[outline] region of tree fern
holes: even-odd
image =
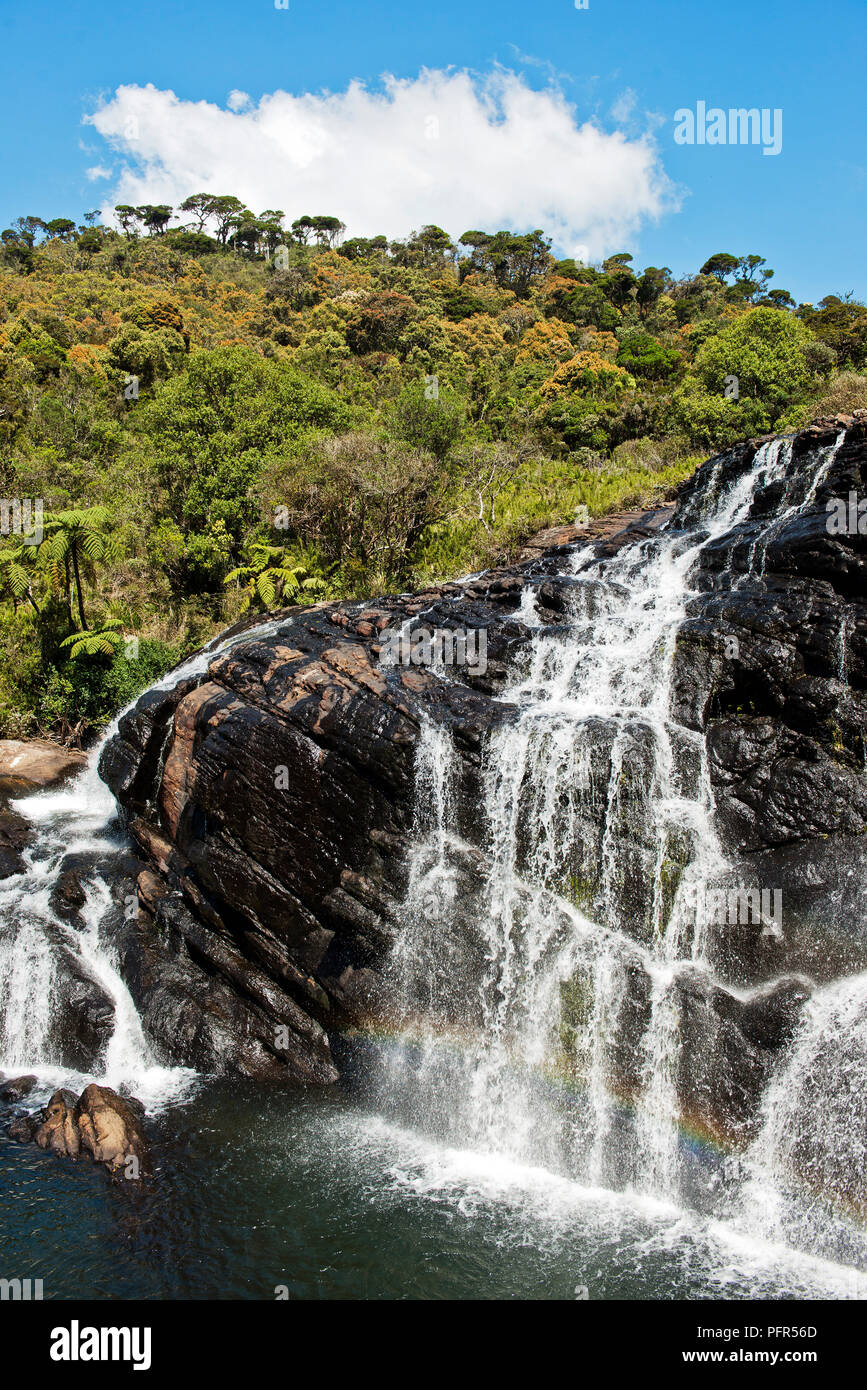
[[[124,642],[124,636],[118,629],[122,626],[121,619],[108,618],[98,630],[90,630],[71,634],[60,643],[61,648],[68,648],[71,659],[75,660],[86,656],[113,655]]]
[[[242,588],[242,607],[245,611],[256,603],[267,610],[298,596],[304,591],[310,593],[325,591],[326,585],[322,576],[309,574],[305,565],[297,561],[281,547],[258,541],[248,547],[250,562],[235,568],[225,577],[224,584],[237,582]]]

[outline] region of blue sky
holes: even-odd
[[[617,165],[622,147],[602,144],[588,176],[580,142],[563,144],[564,158],[543,156],[532,140],[511,191],[499,188],[485,206],[512,209],[511,222],[545,226],[546,199],[565,201],[564,219],[580,236],[588,200],[608,199],[590,239],[620,234],[639,264],[668,264],[676,274],[696,269],[712,251],[759,252],[777,270],[774,283],[809,301],[829,292],[867,294],[863,249],[867,179],[864,56],[867,46],[867,8],[861,0],[702,3],[692,0],[590,0],[586,11],[565,0],[419,4],[348,0],[289,0],[289,10],[277,10],[272,0],[195,0],[122,5],[103,0],[24,6],[1,0],[4,71],[2,226],[19,214],[80,216],[87,208],[113,205],[125,174],[156,201],[184,183],[187,160],[195,169],[195,126],[202,110],[216,141],[223,141],[228,122],[192,102],[225,109],[231,91],[245,92],[249,111],[274,93],[343,93],[354,78],[377,90],[384,72],[413,84],[422,69],[469,71],[481,85],[502,68],[519,74],[510,146],[519,147],[522,92],[554,88],[572,108],[576,127],[591,121],[610,136],[618,130],[645,153],[639,169],[621,160],[617,182],[604,194],[605,165]],[[383,187],[364,166],[365,190],[346,195],[357,222],[375,216],[390,236],[410,231],[404,220],[418,208],[457,236],[467,228],[436,216],[435,196],[420,204],[405,192],[414,161],[404,145],[388,154],[389,137],[367,112],[335,114],[327,137],[338,145],[353,122],[344,177],[351,180],[368,115],[383,157]],[[674,111],[701,100],[712,106],[779,107],[783,113],[783,151],[766,157],[757,146],[679,146],[673,141]],[[275,114],[272,106],[262,125],[230,117],[238,138],[237,178],[244,183],[246,155],[260,163],[253,186],[263,203],[292,213],[327,211],[343,215],[338,147],[317,183],[298,175],[299,198],[326,188],[333,206],[295,206],[288,166],[275,163],[271,197],[261,132]],[[468,149],[483,126],[470,122],[453,147],[445,131],[437,167],[440,190],[464,168],[468,188],[442,205],[473,210],[472,186],[484,182],[486,154]],[[150,142],[144,164],[121,138],[116,90],[154,87],[142,108]],[[550,111],[535,111],[535,141],[546,141]],[[99,129],[81,122],[108,102],[110,114]],[[647,175],[648,184],[631,207],[629,183]],[[156,96],[170,90],[182,103],[171,111]],[[280,140],[295,117],[283,111]],[[584,201],[576,182],[590,178]],[[254,195],[228,186],[209,190]],[[435,100],[452,101],[447,85]]]

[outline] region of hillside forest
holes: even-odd
[[[666,266],[638,269],[626,251],[593,265],[555,257],[545,232],[467,231],[457,239],[433,224],[400,239],[350,237],[336,215],[290,217],[275,208],[256,216],[237,198],[200,193],[173,207],[119,205],[111,227],[94,211],[82,222],[22,215],[3,233],[0,254],[0,495],[0,737],[43,735],[84,743],[139,691],[220,629],[248,614],[298,603],[399,592],[512,559],[528,536],[545,527],[665,498],[709,454],[746,437],[797,428],[814,417],[867,406],[867,308],[841,289],[815,304],[796,303],[760,255],[716,252],[694,273],[677,279]]]

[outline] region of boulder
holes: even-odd
[[[33,831],[26,819],[9,808],[0,809],[0,880],[25,872],[24,851],[33,839]]]
[[[51,895],[51,907],[56,915],[67,920],[75,919],[86,902],[86,894],[78,873],[73,869],[67,869],[59,874]]]
[[[69,1090],[59,1090],[52,1095],[32,1136],[39,1147],[57,1155],[75,1159],[85,1155],[106,1166],[111,1172],[138,1179],[149,1171],[149,1152],[142,1128],[143,1108],[140,1103],[123,1097],[110,1088],[91,1083],[78,1099]],[[16,1137],[25,1138],[26,1126],[22,1124]]]
[[[0,1101],[7,1103],[15,1103],[25,1098],[38,1085],[38,1079],[35,1075],[29,1074],[4,1081],[0,1089]]]
[[[27,740],[5,739],[0,741],[0,785],[20,794],[56,785],[83,769],[87,761],[87,755],[79,750],[71,749],[46,740]]]
[[[76,1098],[69,1091],[59,1090],[52,1095],[43,1113],[42,1121],[33,1137],[39,1147],[62,1156],[77,1158],[81,1151],[81,1138],[75,1116]]]
[[[85,1088],[75,1108],[74,1119],[80,1138],[81,1150],[113,1171],[129,1167],[132,1159],[131,1175],[138,1176],[148,1168],[148,1149],[136,1108],[113,1090],[93,1083]]]

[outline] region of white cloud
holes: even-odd
[[[87,120],[128,161],[104,211],[119,202],[177,204],[192,192],[235,193],[255,210],[281,206],[291,219],[304,214],[337,213],[347,225],[349,234],[402,236],[428,222],[437,222],[455,236],[470,228],[545,228],[561,251],[574,254],[580,245],[598,258],[634,241],[643,223],[677,207],[677,194],[665,174],[653,138],[604,130],[590,120],[580,123],[575,110],[556,87],[534,91],[519,74],[500,68],[483,78],[465,71],[423,70],[415,80],[385,76],[377,92],[354,80],[344,92],[294,95],[279,90],[247,108],[233,91],[227,110],[209,102],[185,100],[153,86],[123,86]]]
[[[630,121],[636,108],[637,98],[635,91],[627,87],[611,107],[611,116],[618,125],[623,125]]]
[[[238,89],[233,89],[230,93],[227,102],[229,109],[234,112],[241,112],[252,104],[252,99],[248,94]]]
[[[106,179],[111,177],[112,172],[111,168],[100,165],[87,168],[85,172],[88,180],[93,181]]]

